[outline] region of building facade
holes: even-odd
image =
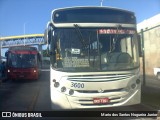
[[[150,76],[154,75],[154,68],[155,68],[159,67],[160,69],[160,14],[159,14],[155,16],[153,16],[153,17],[143,21],[144,22],[139,23],[138,25],[137,23],[137,29],[140,35],[142,36],[143,33],[143,38],[144,38],[142,42],[142,47],[144,43],[144,49],[143,47],[144,53],[144,62],[142,57],[141,62],[141,73],[143,73],[143,61],[145,64],[145,75],[149,75]]]

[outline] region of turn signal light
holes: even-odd
[[[53,78],[53,82],[56,82],[55,78],[54,80]]]

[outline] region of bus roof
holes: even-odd
[[[136,18],[134,12],[133,12],[126,10],[117,8],[109,7],[103,7],[97,6],[99,7],[92,6],[88,7],[86,6],[80,7],[81,6],[77,7],[68,7],[64,8],[54,9],[51,14],[51,22],[57,27],[60,25],[65,24],[70,25],[68,24],[79,23],[83,23],[81,24],[89,23],[93,24],[98,23],[111,23],[126,24],[135,25],[136,23]]]
[[[134,14],[134,12],[124,9],[120,8],[113,7],[107,6],[76,6],[72,7],[69,7],[59,8],[52,10],[52,14],[54,13],[54,11],[62,10],[73,9],[82,9],[89,8],[102,9],[106,9],[115,10],[131,13],[129,14]],[[51,14],[51,19],[52,17],[52,16]]]
[[[36,47],[28,46],[13,46],[15,47],[10,47],[8,51],[19,51],[23,50],[28,51],[37,51],[37,48]]]

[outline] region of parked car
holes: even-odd
[[[154,68],[154,75],[158,78],[156,79],[160,80],[160,67],[158,68]]]

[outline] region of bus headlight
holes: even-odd
[[[135,89],[136,88],[136,84],[133,83],[131,86],[132,89]]]
[[[73,95],[74,94],[74,90],[70,89],[69,92],[70,95]]]
[[[140,79],[137,79],[136,82],[136,84],[140,84]]]
[[[59,87],[60,83],[59,85],[59,82],[55,82],[54,85],[54,87],[57,87],[55,88]]]
[[[32,71],[35,73],[36,71],[37,70]]]
[[[127,87],[125,89],[127,92],[128,90],[127,91],[128,87],[130,92],[131,89],[131,91],[134,90],[138,89],[141,82],[140,79],[136,78],[138,79],[132,80],[131,79],[127,85]]]
[[[8,70],[8,74],[10,72],[9,68]]]
[[[62,87],[61,90],[61,92],[65,92],[66,91],[66,87]]]

